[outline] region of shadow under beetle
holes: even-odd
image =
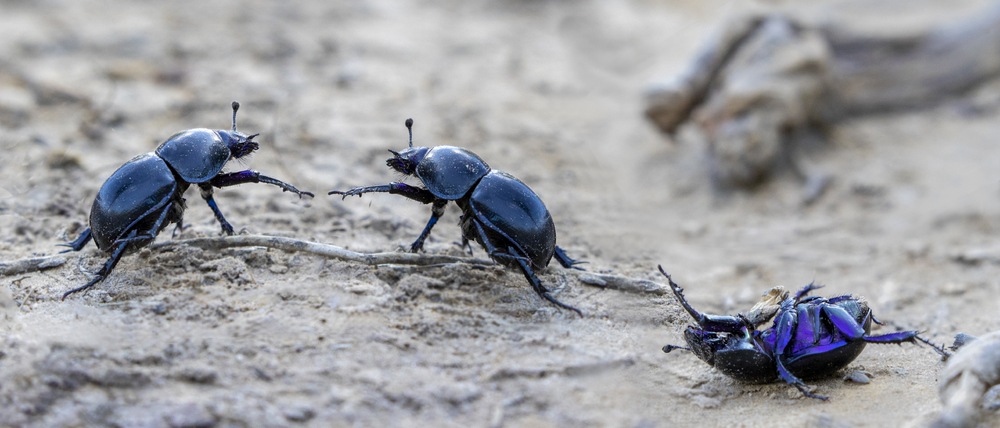
[[[191,184],[197,184],[202,197],[212,210],[225,235],[233,235],[234,229],[225,219],[213,197],[213,187],[219,188],[248,183],[268,183],[297,194],[313,197],[313,193],[300,191],[291,185],[251,170],[228,173],[220,172],[229,160],[241,158],[260,148],[253,138],[260,134],[246,135],[236,130],[236,114],[239,108],[239,102],[232,102],[233,124],[231,131],[200,128],[183,131],[173,135],[157,147],[155,151],[136,156],[115,171],[103,184],[92,205],[88,228],[73,242],[60,245],[71,248],[62,252],[81,250],[93,238],[99,249],[111,256],[89,282],[64,294],[63,299],[72,294],[89,288],[107,277],[122,257],[152,243],[159,232],[172,223],[177,223],[177,229],[183,229],[183,213],[186,207],[185,200],[182,196]]]
[[[698,312],[684,299],[683,291],[660,266],[659,270],[666,277],[673,292],[680,304],[694,319],[698,326],[688,326],[683,334],[689,347],[669,345],[663,347],[664,352],[680,349],[689,350],[702,360],[733,379],[748,383],[766,383],[779,378],[795,386],[806,396],[824,400],[828,398],[812,394],[802,380],[827,376],[846,366],[858,356],[868,343],[892,344],[924,342],[935,348],[939,353],[944,351],[919,336],[917,331],[905,331],[873,336],[869,335],[872,321],[882,325],[874,316],[864,300],[847,295],[829,298],[806,295],[821,287],[810,283],[792,297],[785,296],[778,306],[769,314],[757,317],[740,314],[733,316],[706,315]],[[774,317],[774,323],[770,328],[760,331],[756,328]]]
[[[469,240],[477,242],[488,252],[491,259],[503,265],[520,270],[538,295],[559,307],[571,310],[582,316],[580,310],[556,300],[533,272],[538,269],[547,267],[553,256],[563,267],[579,269],[576,264],[584,263],[569,258],[556,244],[556,231],[551,215],[539,197],[524,183],[507,173],[491,169],[483,159],[467,149],[452,146],[412,147],[412,118],[405,121],[410,137],[409,148],[399,152],[389,150],[394,156],[386,161],[387,166],[404,175],[416,175],[426,188],[420,188],[397,182],[377,186],[357,187],[345,192],[332,190],[329,194],[348,196],[374,192],[382,192],[399,195],[426,204],[432,204],[431,217],[423,231],[410,247],[410,252],[419,252],[434,225],[443,214],[448,201],[454,201],[461,209],[462,247],[471,250]]]

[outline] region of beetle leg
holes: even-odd
[[[805,396],[826,401],[828,397],[817,395],[812,393],[808,390],[808,386],[802,380],[788,372],[781,361],[783,359],[779,357],[777,360],[777,367],[779,376],[787,383],[793,385]]]
[[[561,302],[551,295],[550,291],[546,289],[539,279],[534,274],[527,259],[523,257],[511,256],[516,261],[522,272],[537,293],[542,297],[557,306],[566,309],[576,312],[579,316],[583,316],[582,312],[578,309],[574,307]]]
[[[558,301],[537,277],[531,268],[529,260],[525,257],[512,254],[517,251],[510,246],[506,251],[498,250],[489,240],[482,225],[477,220],[473,218],[472,223],[475,227],[476,232],[481,237],[481,241],[486,249],[490,257],[499,261],[514,262],[539,296],[547,300],[556,306],[576,312],[579,316],[583,316],[582,312],[576,308]]]
[[[439,219],[444,213],[448,200],[438,198],[433,202],[432,209],[432,214],[427,224],[417,239],[411,245],[410,252],[415,253],[422,249],[425,240],[430,234],[432,229]]]
[[[795,296],[795,300],[796,304],[800,302],[810,291],[816,290],[822,288],[823,286],[814,284],[816,282],[812,282],[806,286],[798,292],[797,292]]]
[[[743,333],[746,328],[753,329],[756,327],[747,322],[745,318],[726,316],[707,315],[700,313],[691,306],[683,295],[683,289],[672,280],[671,276],[664,271],[661,265],[658,265],[659,270],[668,280],[668,282],[676,298],[681,305],[692,317],[704,331],[710,332]]]
[[[469,240],[465,237],[463,236],[461,242],[453,242],[456,244],[460,245],[460,248],[464,250],[471,256],[473,255],[473,250]]]
[[[116,240],[112,245],[111,256],[105,263],[100,270],[96,272],[94,277],[83,286],[70,290],[63,294],[62,299],[63,300],[70,295],[80,291],[86,290],[107,277],[120,260],[130,245],[134,242],[142,240],[150,240],[154,239],[166,220],[171,210],[169,206],[166,206],[151,228],[152,233],[148,233],[141,235],[134,229],[129,233],[128,237]],[[89,233],[88,229],[85,233]]]
[[[69,243],[58,244],[58,246],[68,247],[69,249],[61,251],[59,253],[65,253],[71,251],[80,251],[92,238],[92,233],[90,228],[88,228],[79,235],[77,239]]]
[[[205,183],[200,183],[199,186],[201,195],[212,210],[215,216],[222,228],[222,233],[229,236],[234,235],[234,230],[230,223],[225,218],[215,202],[213,195],[213,190],[212,185]]]
[[[946,361],[947,359],[951,357],[951,354],[946,351],[944,346],[935,344],[929,340],[919,336],[918,334],[914,337],[919,340],[932,347],[937,353],[941,355],[942,361]]]
[[[588,263],[589,262],[576,260],[569,257],[559,246],[555,246],[554,258],[565,268],[571,268],[583,271],[584,269],[575,265]]]
[[[796,310],[785,310],[780,313],[774,324],[776,339],[774,351],[777,369],[779,377],[787,383],[793,385],[806,396],[812,398],[820,399],[826,401],[827,397],[816,395],[808,391],[808,386],[800,379],[788,371],[784,365],[786,350],[794,339],[796,334],[796,328],[798,324],[798,314]]]
[[[439,199],[428,190],[421,188],[408,185],[404,183],[392,182],[388,184],[362,187],[355,187],[345,192],[336,190],[328,192],[329,195],[336,194],[342,195],[342,199],[346,199],[346,197],[355,195],[360,196],[365,193],[375,192],[388,193],[398,195],[426,204],[434,202]]]
[[[175,227],[172,233],[172,238],[178,236],[178,233],[183,233],[183,231],[186,227],[183,223],[183,208],[178,213]],[[180,198],[180,203],[182,207],[186,205],[186,198]]]
[[[110,257],[104,264],[100,270],[96,272],[94,277],[84,285],[65,292],[62,297],[63,300],[70,295],[87,289],[106,278],[117,264],[125,252],[125,250],[128,246],[127,242],[118,244],[112,252]]]
[[[311,192],[301,191],[289,184],[267,176],[261,175],[258,171],[247,170],[238,172],[219,174],[206,183],[210,185],[218,188],[250,183],[263,183],[275,185],[281,188],[283,191],[295,193],[300,197],[304,196],[315,197]]]
[[[830,305],[823,305],[822,310],[823,314],[830,320],[834,327],[844,335],[849,341],[854,340],[861,340],[871,343],[895,343],[897,344],[905,342],[915,343],[917,331],[904,331],[873,336],[866,334],[863,328],[847,310],[838,306]]]

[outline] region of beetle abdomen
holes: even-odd
[[[473,191],[469,201],[470,208],[475,212],[477,216],[508,236],[514,242],[497,246],[513,245],[520,248],[536,267],[546,267],[555,250],[556,234],[554,223],[549,212],[539,197],[526,185],[516,178],[502,171],[491,171],[483,177]]]
[[[216,131],[203,128],[196,128],[174,134],[160,145],[155,151],[181,178],[190,183],[200,183],[209,180],[217,175],[222,169],[231,156],[231,152],[227,144]]]
[[[175,177],[165,162],[153,152],[137,156],[123,165],[106,180],[95,198],[90,215],[90,225],[94,239],[101,250],[108,251],[115,241],[125,236],[133,229],[138,230],[140,234],[151,228],[164,208],[171,200],[177,188]]]
[[[474,153],[462,148],[451,146],[437,146],[430,149],[417,166],[416,171],[417,176],[428,190],[437,197],[448,200],[456,200],[466,195],[473,186],[483,177],[490,172],[490,168],[484,160]]]

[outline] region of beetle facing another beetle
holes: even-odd
[[[183,213],[186,207],[183,195],[191,184],[197,184],[202,197],[212,210],[225,235],[233,235],[234,229],[225,219],[213,197],[213,187],[221,188],[248,183],[268,183],[299,195],[313,197],[313,193],[301,191],[291,185],[251,170],[228,173],[221,172],[229,160],[242,158],[260,147],[253,138],[260,134],[246,135],[236,130],[236,119],[239,103],[234,101],[232,105],[233,113],[233,125],[230,131],[198,128],[180,132],[170,137],[151,152],[137,156],[116,170],[103,184],[92,205],[88,228],[73,242],[61,245],[71,248],[62,252],[81,250],[93,238],[99,249],[111,256],[89,282],[64,294],[63,299],[71,294],[88,289],[107,277],[122,257],[152,243],[157,235],[171,223],[177,223],[177,229],[183,229]]]
[[[426,204],[432,204],[431,217],[420,235],[410,246],[410,252],[419,252],[434,226],[443,214],[448,201],[453,201],[462,209],[461,226],[463,239],[462,247],[471,250],[469,240],[479,243],[497,263],[520,270],[538,295],[559,307],[571,310],[582,316],[581,310],[558,301],[534,274],[535,270],[545,268],[553,257],[565,268],[577,268],[576,264],[584,263],[569,258],[556,244],[556,231],[551,215],[539,197],[524,183],[507,173],[491,169],[483,159],[467,149],[452,146],[412,147],[412,118],[404,122],[410,134],[409,148],[399,152],[389,150],[394,156],[386,161],[387,166],[407,176],[415,175],[426,188],[420,188],[397,182],[381,185],[353,188],[347,191],[330,191],[329,194],[338,194],[344,197],[372,192],[383,192],[402,196]]]
[[[668,353],[675,349],[689,350],[699,358],[729,377],[747,383],[767,383],[779,378],[795,386],[806,396],[824,400],[828,398],[810,393],[802,379],[816,378],[829,375],[844,367],[860,355],[867,343],[894,344],[924,342],[943,355],[943,350],[919,336],[917,331],[903,331],[874,336],[870,335],[871,321],[880,324],[865,301],[848,295],[827,298],[806,295],[821,287],[810,283],[792,297],[785,297],[775,312],[763,317],[705,315],[698,312],[684,298],[682,288],[659,266],[679,303],[694,319],[698,326],[688,326],[684,333],[688,347],[669,345],[663,346],[663,351]],[[774,317],[773,326],[761,332],[756,328]]]

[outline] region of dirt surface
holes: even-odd
[[[811,206],[801,205],[801,183],[782,176],[755,192],[718,194],[709,183],[702,146],[669,140],[644,119],[642,91],[648,81],[684,65],[722,15],[761,5],[728,1],[529,1],[177,2],[4,1],[0,6],[0,262],[54,253],[81,230],[98,187],[118,166],[182,129],[230,127],[230,101],[241,101],[240,130],[262,133],[256,156],[228,170],[250,167],[318,194],[314,200],[300,200],[269,185],[246,185],[215,192],[220,207],[237,230],[328,243],[363,252],[392,251],[413,241],[429,217],[429,207],[386,194],[339,200],[326,191],[395,180],[383,160],[407,144],[403,119],[413,117],[416,144],[465,146],[528,184],[542,197],[556,221],[559,244],[593,270],[660,282],[655,265],[663,263],[696,307],[716,314],[747,310],[769,287],[825,283],[824,295],[851,293],[866,296],[887,330],[916,329],[943,343],[959,332],[977,335],[1000,328],[1000,180],[996,169],[1000,111],[990,102],[969,110],[962,99],[927,110],[854,119],[834,127],[829,142],[808,152],[809,161],[836,176],[829,190]],[[583,318],[542,301],[519,274],[496,267],[373,267],[263,248],[204,251],[189,247],[146,251],[125,257],[110,277],[92,290],[60,302],[62,292],[83,284],[106,257],[91,246],[52,269],[0,278],[0,424],[12,426],[695,426],[920,426],[941,409],[936,393],[940,360],[927,346],[871,346],[839,375],[809,382],[830,402],[808,399],[786,384],[744,385],[730,380],[687,353],[661,353],[663,344],[682,344],[681,331],[689,321],[671,297],[626,293],[586,285],[556,264],[540,274],[546,284],[564,287],[557,298],[584,311]],[[184,238],[216,236],[220,227],[195,191],[189,191]],[[429,253],[459,255],[458,208],[451,207],[425,246]],[[860,370],[870,374],[870,383],[845,382],[842,378]],[[972,97],[1000,100],[988,87]]]

